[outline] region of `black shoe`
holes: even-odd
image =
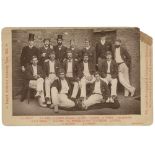
[[[21,96],[21,97],[20,101],[22,102],[27,98],[25,96]]]

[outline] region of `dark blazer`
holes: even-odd
[[[21,66],[25,66],[25,67],[30,64],[30,62],[32,58],[32,56],[37,56],[39,60],[39,52],[38,47],[37,49],[34,45],[32,48],[29,48],[29,46],[24,46],[26,47],[23,47],[20,59],[20,62]]]
[[[83,61],[83,57],[85,53],[87,53],[89,57],[89,61],[95,64],[96,64],[96,52],[95,48],[91,46],[88,50],[85,48],[82,49],[81,53],[82,57],[81,55]]]
[[[58,90],[59,93],[61,90],[62,84],[61,86],[61,81],[62,80],[58,79],[54,81],[52,85],[52,87],[56,87]],[[69,79],[67,78],[65,78],[68,84],[69,88],[67,95],[69,98],[71,95],[72,91],[72,87]]]
[[[128,52],[127,49],[121,46],[120,49],[120,53],[121,57],[128,67],[130,68],[131,61],[131,57]],[[114,55],[113,53],[114,57],[115,59],[115,52],[116,48],[114,48]]]
[[[59,46],[57,45],[53,47],[55,52],[56,57],[57,61],[58,59],[61,64],[66,57],[66,55],[67,47],[66,47],[62,45],[60,50],[59,51]]]
[[[80,62],[78,65],[78,77],[81,78],[84,76],[83,73],[84,69],[84,65],[83,62]],[[95,68],[95,64],[89,61],[88,62],[88,66],[90,74],[93,75],[95,73],[96,69]]]
[[[26,79],[29,80],[37,80],[35,79],[34,79],[33,74],[33,70],[32,65],[28,65],[26,69]],[[41,78],[45,78],[45,75],[43,71],[41,66],[37,65],[37,73]]]
[[[69,48],[72,52],[74,60],[77,59],[79,63],[82,59],[81,52],[79,49],[75,48],[74,49],[70,48]]]
[[[115,60],[111,60],[110,69],[110,73],[112,78],[117,78],[118,74],[118,66]],[[107,76],[107,72],[108,66],[107,60],[104,60],[102,63],[102,70],[99,70],[100,74],[101,72],[101,77],[104,78]]]
[[[109,96],[110,98],[110,91],[107,84],[102,80],[100,80],[100,85],[101,91],[103,98],[103,99],[107,100],[108,98]],[[90,90],[91,94],[93,94],[95,86],[95,82],[93,82],[90,86]]]
[[[46,62],[45,61],[43,66],[45,74],[47,77],[48,77],[50,73],[50,66],[49,62],[50,60]],[[55,67],[55,74],[58,75],[59,67],[60,69],[60,64],[58,60],[55,60],[54,69]]]

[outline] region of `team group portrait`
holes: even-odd
[[[18,29],[12,31],[12,73],[13,115],[18,116],[29,115],[109,115],[140,114],[140,65],[140,55],[139,30],[136,28],[46,28],[42,29],[38,28]]]

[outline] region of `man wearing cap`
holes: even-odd
[[[29,36],[28,42],[28,46],[23,47],[20,59],[21,69],[23,73],[23,87],[21,95],[21,101],[25,101],[24,100],[26,97],[27,92],[27,88],[25,87],[26,83],[25,85],[26,80],[25,77],[25,72],[26,68],[30,63],[32,56],[37,56],[38,59],[39,57],[39,52],[38,47],[37,49],[34,45],[34,34],[30,33]]]
[[[57,40],[57,44],[58,45],[54,46],[54,50],[56,53],[55,52],[56,56],[56,59],[60,61],[60,63],[63,63],[63,60],[66,59],[66,54],[67,46],[66,48],[63,44],[63,40],[62,35],[58,35]]]
[[[36,56],[32,56],[32,64],[27,66],[26,71],[27,87],[29,87],[35,89],[37,91],[35,97],[38,98],[38,101],[41,107],[46,107],[46,104],[43,103],[45,103],[44,92],[43,86],[44,82],[44,73],[41,66],[37,65],[38,63],[38,58]]]
[[[52,105],[54,109],[54,112],[58,112],[58,107],[60,107],[71,108],[75,106],[74,100],[73,102],[71,99],[68,98],[71,96],[71,85],[69,79],[65,77],[65,73],[64,69],[60,69],[59,72],[59,78],[57,80],[56,79],[52,85],[51,93],[52,101],[53,104]]]
[[[90,88],[91,94],[88,98],[89,99],[84,100],[82,107],[86,110],[89,106],[99,103],[105,103],[108,99],[110,96],[110,92],[108,87],[106,83],[107,82],[105,82],[102,80],[101,79],[99,72],[95,72],[95,81],[92,83]]]
[[[99,69],[99,71],[101,74],[101,76],[106,83],[109,84],[110,82],[111,86],[111,97],[108,99],[110,103],[111,102],[114,103],[114,99],[116,98],[117,94],[117,83],[118,71],[118,67],[116,61],[112,59],[112,55],[111,51],[107,51],[106,54],[106,58],[102,63],[101,69]]]
[[[49,61],[44,62],[44,65],[45,77],[46,75],[45,80],[45,85],[46,101],[47,105],[51,105],[51,97],[50,93],[51,89],[51,86],[54,81],[55,80],[59,77],[56,76],[58,76],[58,72],[60,65],[59,61],[55,59],[55,53],[52,49],[48,54],[49,54]]]
[[[86,85],[90,83],[93,83],[95,80],[94,76],[95,70],[95,64],[90,61],[89,62],[89,57],[87,53],[85,53],[84,56],[83,60],[80,64],[79,62],[78,69],[78,78],[82,80],[80,80],[81,93],[80,97],[84,99],[85,101],[86,97]]]
[[[111,43],[107,41],[105,36],[102,36],[99,43],[96,44],[96,59],[97,57],[96,62],[98,65],[98,69],[101,70],[102,68],[102,63],[106,58],[106,51],[112,51],[112,47]]]
[[[118,38],[115,42],[114,54],[114,58],[116,62],[118,65],[118,75],[120,83],[124,86],[125,90],[124,92],[124,96],[128,96],[130,92],[131,94],[131,96],[133,96],[135,92],[135,88],[132,86],[131,85],[129,79],[129,70],[131,63],[131,58],[129,54],[126,49],[127,48],[122,47],[121,40],[119,39]]]
[[[43,47],[40,48],[40,56],[39,54],[40,58],[40,62],[39,62],[42,67],[43,67],[43,65],[46,59],[47,61],[49,58],[49,53],[50,53],[52,49],[50,47],[50,39],[46,38],[43,40],[43,45],[44,43]]]
[[[85,43],[85,46],[81,52],[82,52],[82,59],[84,55],[86,52],[89,57],[89,61],[95,64],[96,64],[96,53],[95,48],[90,45],[90,41],[86,39],[84,43]]]
[[[79,75],[77,75],[78,69],[78,64],[73,57],[72,51],[69,49],[67,51],[67,58],[63,63],[63,67],[65,71],[66,75],[66,76],[69,80],[73,86],[73,89],[71,97],[74,101],[75,100],[77,96],[79,88],[77,76]]]

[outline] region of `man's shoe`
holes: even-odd
[[[50,109],[54,109],[54,105],[52,104],[50,105],[49,106]]]
[[[44,103],[40,103],[40,106],[44,108],[48,107],[46,106],[48,105]]]
[[[58,113],[58,105],[55,105],[54,108],[54,112],[57,113]]]
[[[26,99],[25,95],[24,97],[23,95],[20,100],[22,102]]]
[[[133,86],[133,91],[131,92],[131,96],[134,96],[135,90],[136,90]]]

